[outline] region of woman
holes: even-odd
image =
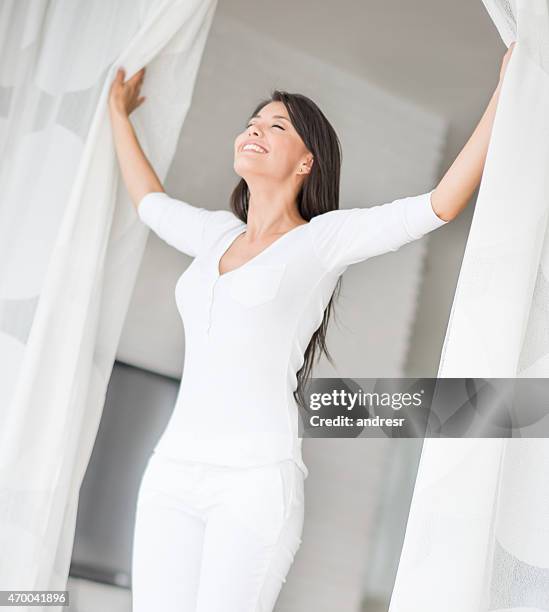
[[[195,258],[176,284],[176,299],[186,334],[185,366],[175,409],[146,467],[138,495],[132,565],[133,611],[271,612],[301,541],[304,512],[304,481],[308,472],[301,455],[297,405],[303,402],[303,381],[309,373],[316,350],[327,352],[325,337],[334,291],[348,265],[396,249],[457,217],[480,182],[499,91],[512,46],[502,61],[500,81],[476,130],[434,191],[368,208],[338,209],[340,146],[333,128],[315,104],[303,95],[275,91],[270,99],[259,104],[234,144],[234,171],[242,178],[231,195],[231,210],[210,211],[168,196],[142,151],[128,117],[145,99],[139,95],[145,72],[144,68],[126,82],[120,69],[111,87],[109,106],[116,148],[123,179],[142,220],[170,245]]]

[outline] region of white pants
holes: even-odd
[[[132,612],[150,612],[154,610],[165,612],[271,612],[301,542],[304,513],[304,475],[292,460],[259,467],[236,468],[190,462],[177,462],[153,452],[143,475],[138,495],[132,554]]]

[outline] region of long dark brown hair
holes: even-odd
[[[341,145],[335,131],[323,113],[313,101],[304,95],[277,90],[273,90],[270,98],[260,102],[250,116],[255,116],[265,106],[274,101],[282,102],[286,108],[293,126],[314,158],[310,173],[306,175],[297,197],[297,207],[302,217],[308,221],[315,216],[339,208],[340,167],[342,158]],[[339,277],[336,286],[324,313],[322,322],[312,336],[304,355],[304,362],[297,374],[297,387],[294,393],[295,400],[305,409],[305,401],[304,388],[313,366],[323,352],[332,365],[333,361],[326,344],[326,334],[335,296],[341,290],[341,277]],[[250,193],[246,182],[242,177],[230,196],[230,207],[234,214],[246,223]]]

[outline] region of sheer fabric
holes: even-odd
[[[64,589],[69,571],[79,490],[94,443],[121,329],[149,231],[139,220],[119,176],[107,106],[108,91],[118,65],[125,67],[127,79],[146,64],[147,76],[142,92],[148,101],[131,116],[141,144],[162,180],[167,173],[184,119],[190,105],[195,79],[217,0],[3,0],[0,9],[0,337],[0,589]]]
[[[483,1],[506,45],[517,40],[503,82],[484,171],[444,343],[438,377],[528,377],[549,377],[549,247],[547,233],[549,202],[549,112],[549,9],[547,0]],[[463,612],[549,610],[549,445],[545,439],[476,439],[425,439],[406,530],[404,543],[389,612]]]

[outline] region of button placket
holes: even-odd
[[[208,320],[206,332],[209,337],[212,323],[213,316],[212,318],[214,300],[215,296],[215,290],[219,277],[216,277],[211,285],[210,294],[208,314]]]

